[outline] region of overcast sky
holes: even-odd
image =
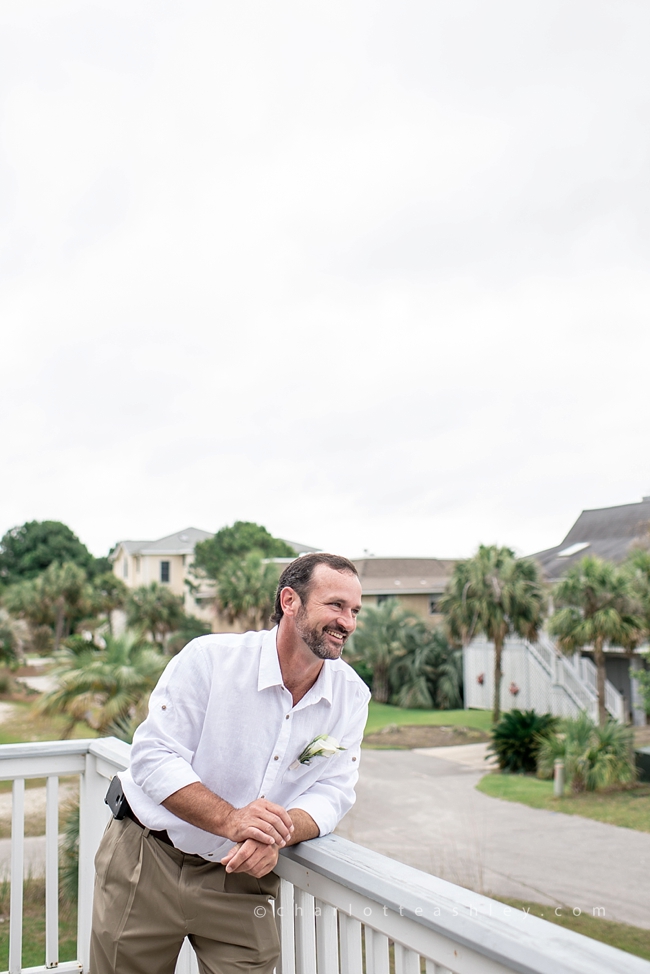
[[[634,502],[649,494],[650,6],[646,0],[293,0],[106,0],[4,0],[0,6],[0,273],[2,462],[0,532],[29,519],[62,519],[99,556],[120,538],[157,538],[190,525],[213,531],[236,519],[257,520],[279,536],[348,554],[463,556],[482,542],[509,544],[524,554],[560,543],[581,509]]]

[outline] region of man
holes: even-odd
[[[272,972],[280,952],[270,898],[276,897],[279,879],[273,872],[280,848],[330,832],[353,804],[369,691],[340,655],[346,640],[355,631],[362,591],[354,565],[345,558],[320,553],[303,556],[286,567],[279,581],[274,614],[277,629],[240,635],[209,635],[194,640],[170,662],[151,697],[148,717],[135,734],[130,770],[120,776],[128,811],[124,818],[111,820],[97,854],[90,974],[172,974],[185,935],[197,952],[201,974],[230,974],[235,971]],[[338,741],[323,748],[322,734]]]

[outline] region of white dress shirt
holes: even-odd
[[[238,809],[262,796],[288,809],[301,808],[315,820],[321,835],[332,831],[355,801],[354,787],[358,777],[360,745],[366,721],[369,690],[350,666],[341,660],[326,660],[315,683],[294,707],[291,693],[284,686],[277,653],[277,630],[202,636],[189,643],[181,653],[170,661],[150,699],[148,716],[134,736],[130,770],[120,775],[125,795],[140,823],[154,830],[166,830],[176,848],[218,862],[233,845],[232,841],[208,832],[181,820],[160,803],[172,794],[193,782],[200,782]],[[304,748],[322,733],[332,736],[346,749],[330,757],[318,756],[291,769]]]

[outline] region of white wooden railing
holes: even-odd
[[[280,896],[274,908],[283,951],[277,974],[390,974],[497,974],[514,971],[524,974],[650,974],[649,963],[412,868],[333,835],[284,850],[276,869],[281,878]],[[14,798],[12,826],[11,899],[9,974],[39,974],[50,970],[88,972],[94,855],[109,816],[103,800],[109,778],[129,764],[129,746],[112,738],[108,739],[8,745],[0,746],[0,780],[13,780]],[[26,778],[47,778],[46,841],[46,954],[43,966],[21,968],[24,842],[24,787]],[[62,775],[80,775],[80,847],[77,960],[58,963],[58,778]],[[187,941],[177,963],[176,974],[198,974],[196,960]]]

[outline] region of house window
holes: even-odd
[[[170,579],[170,561],[160,561],[160,579],[161,583],[169,583]]]
[[[441,595],[429,595],[429,614],[438,614],[439,612],[438,606],[440,601]]]
[[[134,560],[136,573],[140,573],[140,558],[139,556],[135,556]]]
[[[123,563],[123,577],[126,578],[128,577],[128,560],[125,556]]]
[[[386,594],[382,594],[377,596],[377,605],[379,606],[383,604],[391,598],[391,596]]]

